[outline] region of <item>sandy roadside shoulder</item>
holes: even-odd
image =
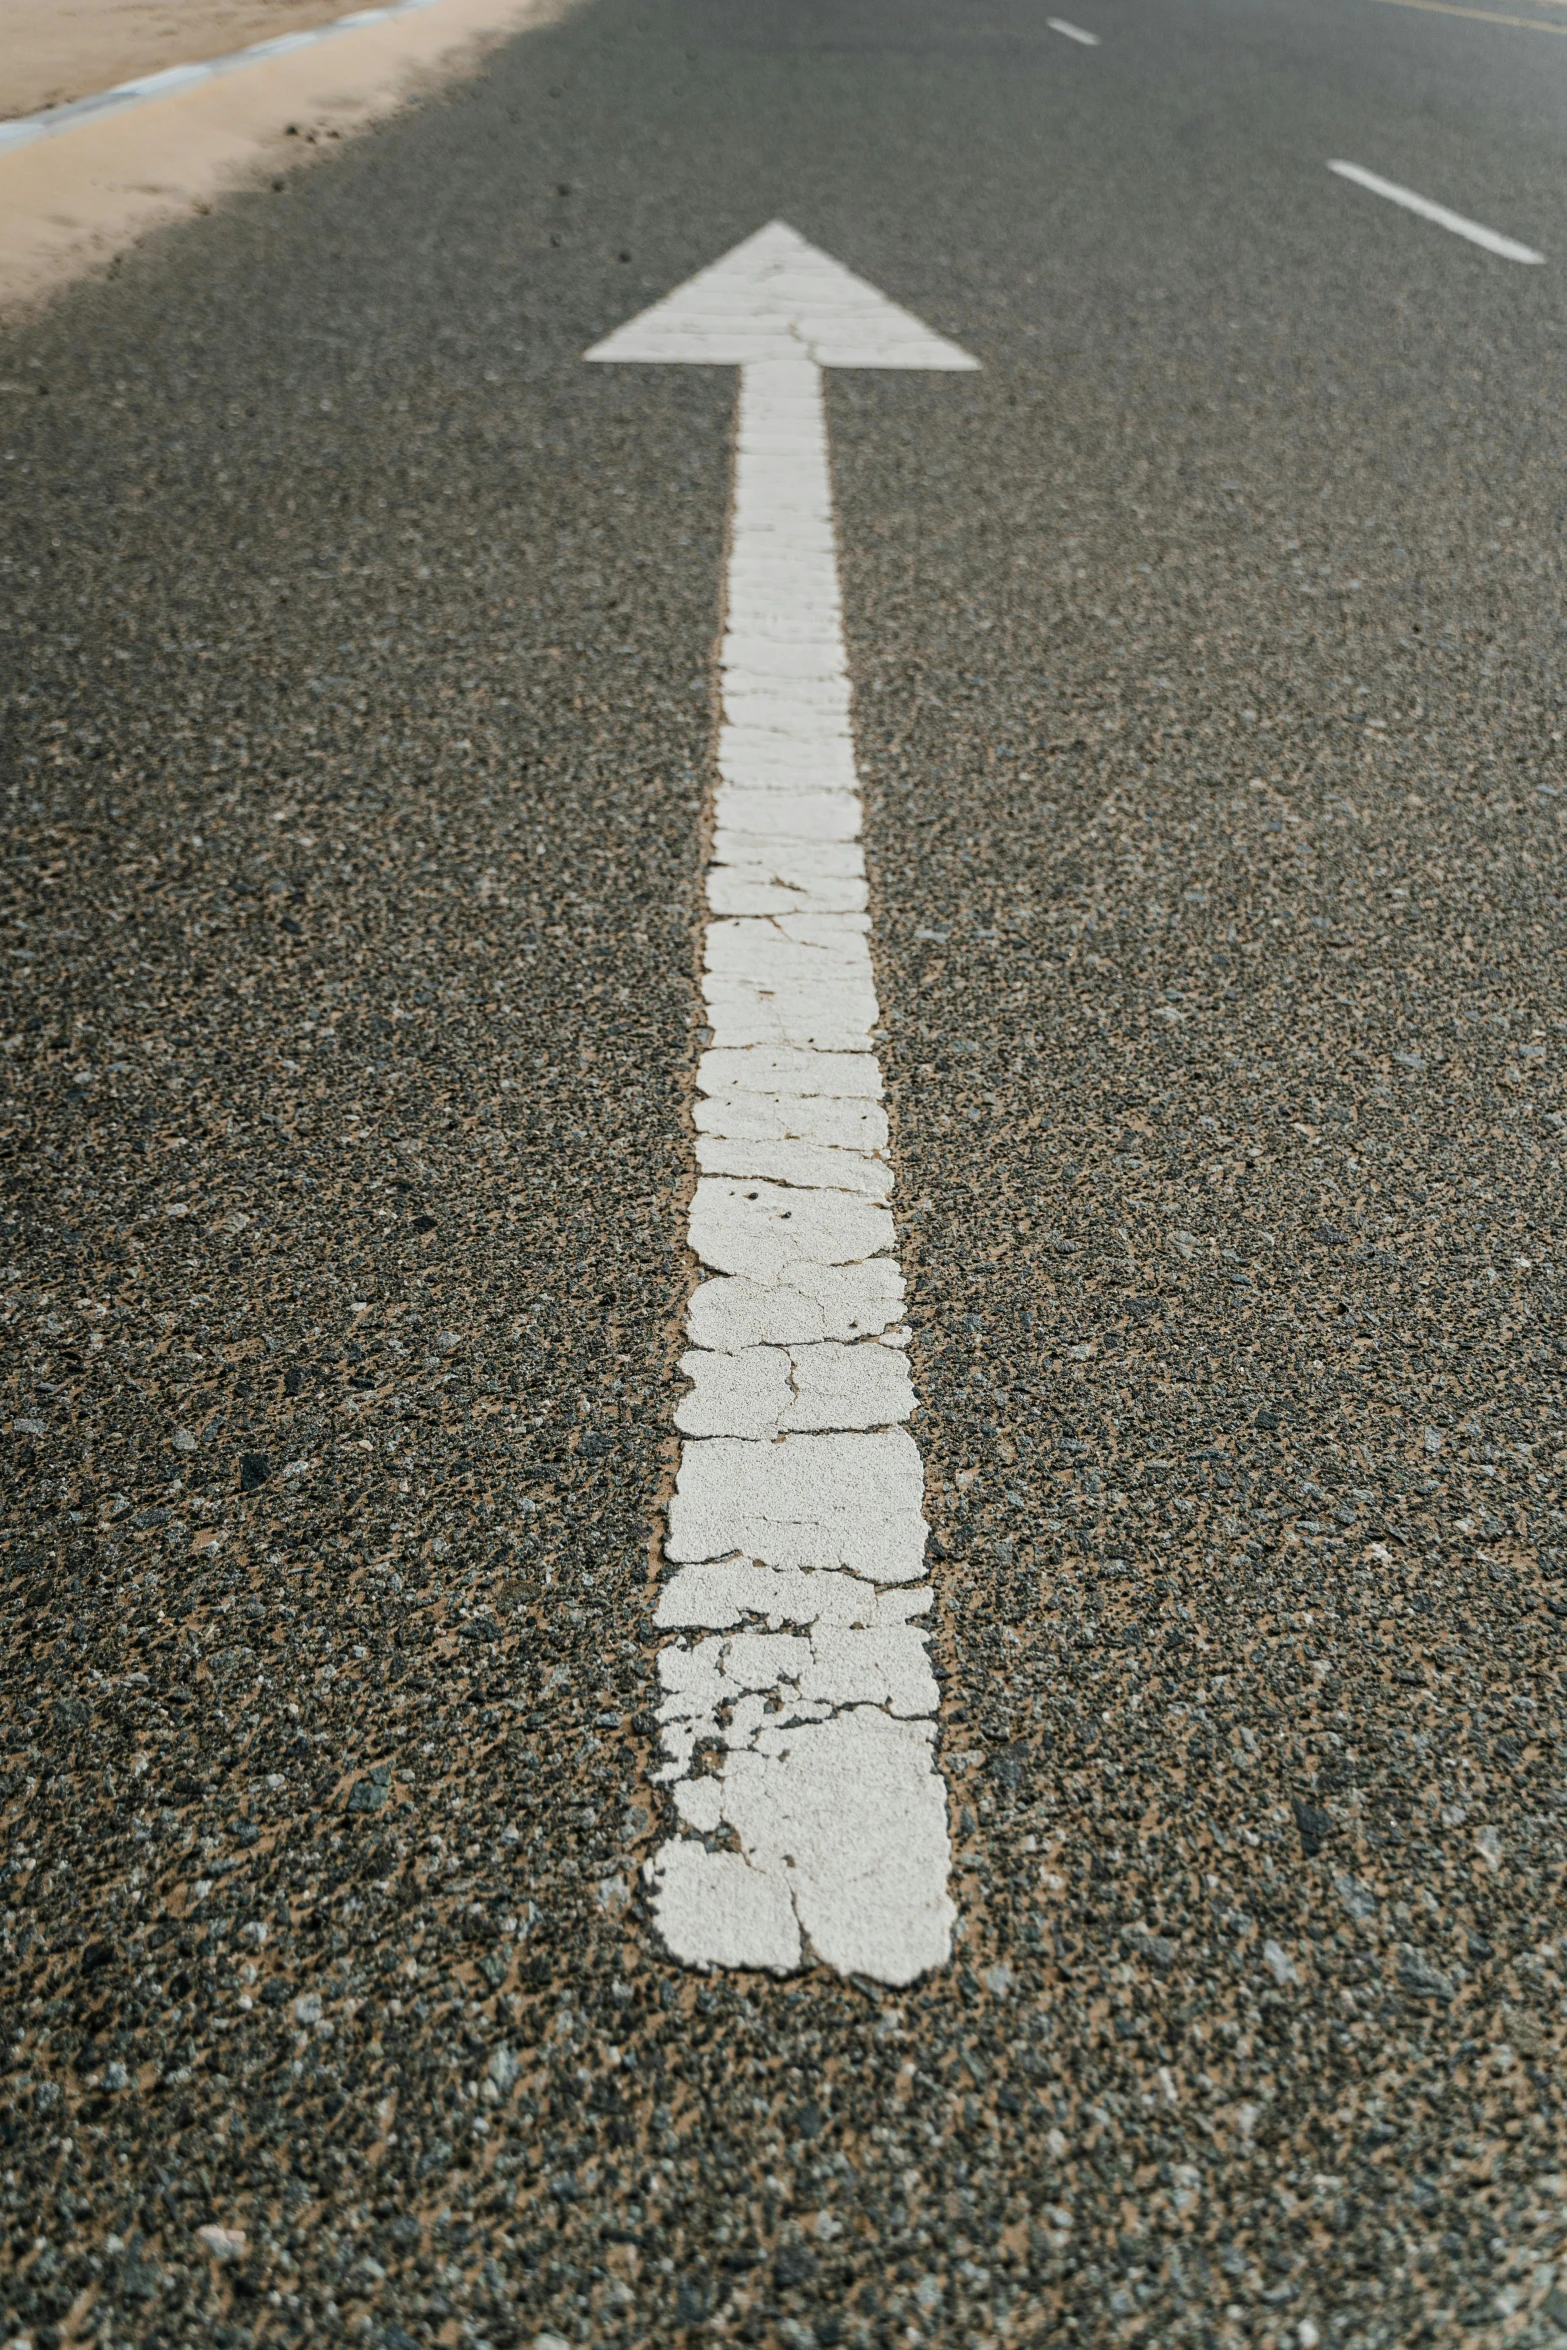
[[[296,170],[325,144],[349,135],[440,82],[472,69],[488,48],[511,34],[558,20],[573,0],[439,0],[415,13],[348,29],[291,54],[262,60],[198,85],[68,129],[0,156],[0,321],[71,279],[104,267],[151,229],[209,206],[229,189]]]
[[[0,0],[0,123],[96,95],[130,79],[232,53],[277,36],[320,27],[349,12],[355,0],[52,0]]]

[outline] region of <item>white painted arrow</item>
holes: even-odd
[[[690,1304],[681,1454],[655,1621],[677,1637],[660,1652],[665,1780],[683,1826],[648,1864],[655,1914],[669,1949],[685,1963],[793,1970],[811,1953],[840,1971],[903,1984],[949,1957],[952,1925],[945,1787],[935,1767],[937,1692],[921,1620],[929,1611],[921,1458],[906,1425],[913,1413],[879,1066],[872,1046],[877,1014],[820,370],[826,366],[971,370],[978,363],[776,222],[589,351],[591,361],[737,366],[741,368],[704,985],[711,1041],[700,1062],[691,1247],[708,1273]]]

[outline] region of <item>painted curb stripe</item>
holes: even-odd
[[[415,13],[437,4],[439,0],[392,0],[389,5],[357,11],[323,26],[274,37],[212,60],[173,67],[116,86],[107,91],[23,118],[0,122],[0,155],[118,112],[182,92],[246,67],[314,46],[340,34]]]

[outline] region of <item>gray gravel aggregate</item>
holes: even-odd
[[[1561,293],[1329,178],[1340,153],[1564,254],[1559,40],[1376,6],[1105,0],[1088,53],[1011,0],[631,8],[604,0],[380,132],[165,238],[8,337],[0,365],[6,573],[5,1480],[0,1677],[0,2340],[164,2345],[1053,2344],[1550,2347],[1567,2337],[1562,2090],[1566,1409],[1558,1265],[1562,1099]],[[696,1979],[663,1960],[638,1891],[652,1839],[649,1595],[674,1444],[702,832],[732,384],[718,373],[581,367],[587,343],[776,213],[981,357],[973,379],[834,377],[829,400],[929,1507],[962,1938],[952,1968],[898,1996],[832,1977]]]

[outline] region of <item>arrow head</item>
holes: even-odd
[[[780,223],[773,222],[589,350],[588,361],[742,366],[761,361],[798,360],[824,367],[970,371],[980,363]]]

